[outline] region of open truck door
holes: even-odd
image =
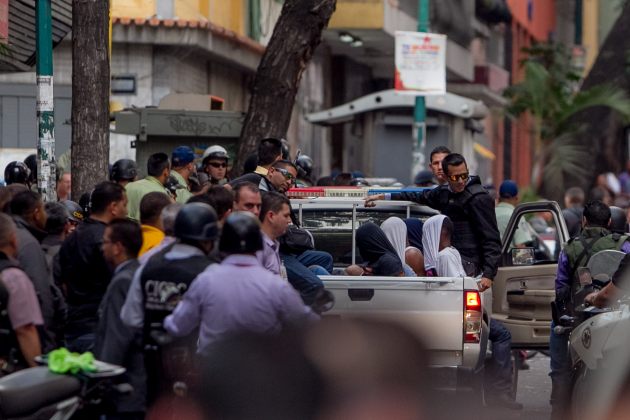
[[[555,298],[555,282],[558,258],[561,250],[568,241],[568,231],[559,205],[555,202],[546,201],[518,205],[512,215],[502,239],[502,260],[493,284],[493,306],[492,317],[502,322],[511,333],[513,348],[547,348],[549,343],[550,325],[552,317],[550,304]]]

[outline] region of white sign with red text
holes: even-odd
[[[439,34],[401,31],[396,31],[395,56],[395,89],[400,92],[421,95],[442,95],[446,93],[446,50],[447,36]]]

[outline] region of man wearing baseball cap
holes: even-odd
[[[498,229],[502,240],[507,227],[507,226],[514,210],[519,201],[519,193],[517,184],[512,180],[506,180],[501,183],[499,190],[499,201],[495,209]],[[530,229],[527,222],[524,218],[521,218],[519,222],[519,226],[514,235],[514,239],[513,240],[514,246],[523,246],[526,242],[531,241],[531,237],[529,233]]]
[[[171,174],[177,182],[176,189],[176,202],[184,204],[193,196],[192,192],[190,190],[190,176],[196,173],[196,167],[194,163],[194,158],[195,158],[193,150],[187,146],[179,146],[174,149],[171,156],[172,170]]]

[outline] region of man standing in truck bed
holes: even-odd
[[[377,200],[407,200],[432,207],[451,219],[454,225],[452,244],[461,254],[463,266],[467,275],[474,277],[481,275],[479,286],[481,292],[489,289],[496,274],[501,254],[501,241],[494,210],[494,201],[483,187],[478,177],[469,175],[466,161],[462,155],[452,152],[443,159],[442,164],[444,175],[448,182],[433,189],[420,192],[407,192],[373,195],[367,198],[365,202],[366,207],[374,207]],[[511,384],[511,334],[499,321],[491,320],[489,337],[493,344],[493,358],[497,368],[495,377],[491,379],[488,401],[508,408],[519,409],[523,406],[510,398]]]

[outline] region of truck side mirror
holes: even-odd
[[[512,265],[516,266],[533,265],[535,260],[535,252],[534,248],[511,248],[511,253]]]

